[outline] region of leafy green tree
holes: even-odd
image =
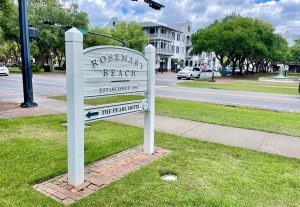
[[[141,25],[135,22],[125,23],[127,22],[118,22],[111,31],[112,36],[117,38],[126,42],[127,47],[142,52],[143,48],[143,46],[149,41],[148,36],[143,33]]]
[[[20,49],[16,42],[12,41],[2,41],[0,45],[0,55],[3,60],[1,61],[5,62],[8,59],[12,57],[13,57],[14,60],[17,61],[19,60],[20,53]]]
[[[18,12],[17,5],[13,4],[10,5],[10,12],[0,13],[0,23],[2,42],[7,42],[16,44],[19,50],[20,50],[19,35],[19,31]]]
[[[299,62],[300,64],[300,39],[299,39],[295,41],[297,42],[296,43],[295,46],[294,46],[290,48],[291,56],[291,61],[295,62]]]
[[[223,68],[229,65],[232,60],[234,60],[234,55],[236,51],[235,45],[237,44],[236,40],[237,36],[237,33],[234,33],[234,25],[232,24],[232,20],[238,17],[231,17],[227,16],[224,20],[217,20],[211,25],[204,29],[200,29],[196,33],[192,35],[192,41],[193,47],[191,52],[195,55],[200,54],[203,52],[215,52],[216,56]]]
[[[60,25],[80,27],[86,29],[88,26],[88,20],[87,13],[79,11],[78,4],[71,4],[67,7],[64,5],[60,4],[58,0],[28,0],[28,9],[29,25],[36,27],[39,31],[39,35],[38,39],[30,43],[31,49],[31,53],[36,60],[38,66],[42,66],[48,60],[51,53],[61,62],[65,54],[64,33],[66,29],[64,28],[46,25],[41,22],[48,19]],[[10,53],[13,52],[16,59],[18,59],[20,49],[19,36],[19,25],[17,4],[11,4],[10,8],[10,12],[0,13],[0,23],[2,42],[14,43],[9,49]],[[17,46],[18,50],[15,50],[15,46]]]
[[[0,0],[0,12],[5,12],[5,13],[9,11],[12,5],[11,1],[9,0]]]
[[[204,29],[200,29],[196,34],[192,35],[192,41],[193,45],[192,54],[200,54],[205,51],[208,52],[215,52],[223,68],[232,63],[233,68],[232,72],[234,75],[237,65],[240,69],[240,74],[242,74],[242,69],[245,68],[248,72],[250,64],[254,65],[257,72],[266,71],[272,62],[280,62],[284,63],[287,59],[288,53],[288,46],[286,41],[279,35],[275,34],[275,31],[272,25],[264,21],[258,19],[254,19],[233,14],[219,20],[217,20],[211,25]]]
[[[55,58],[57,57],[60,64],[65,54],[65,49],[64,36],[65,28],[46,25],[42,24],[41,22],[47,19],[59,25],[68,26],[72,26],[81,28],[86,29],[88,26],[88,22],[87,13],[79,11],[79,8],[77,4],[71,4],[66,8],[56,0],[40,1],[33,0],[29,0],[28,10],[29,14],[29,23],[37,27],[39,31],[39,37],[33,44],[37,45],[38,50],[35,50],[34,56],[37,61],[37,66],[42,66],[48,60],[51,53],[53,53]]]
[[[119,43],[111,39],[95,35],[91,34],[87,34],[89,35],[85,35],[84,40],[84,46],[85,48],[88,47],[102,45],[119,45]],[[103,27],[104,28],[99,27],[95,27],[90,29],[90,31],[94,33],[101,34],[109,36],[111,36],[111,32],[109,28]]]

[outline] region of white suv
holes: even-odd
[[[4,64],[0,63],[0,75],[4,75],[8,76],[9,74],[9,70],[8,69]]]
[[[200,76],[200,69],[196,67],[195,68],[191,67],[185,67],[184,69],[178,72],[177,79],[185,78],[189,80],[193,78],[198,78],[199,80]]]

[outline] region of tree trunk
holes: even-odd
[[[234,59],[233,61],[233,65],[232,72],[232,76],[236,75],[235,74],[236,65],[236,61]]]

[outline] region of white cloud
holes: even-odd
[[[220,18],[227,14],[234,12],[238,13],[242,15],[256,18],[260,18],[273,24],[277,32],[284,33],[290,31],[292,38],[300,38],[300,0],[293,0],[267,1],[260,3],[255,3],[257,0],[155,0],[167,6],[160,11],[153,10],[142,0],[137,2],[129,0],[72,0],[75,2],[79,3],[81,9],[87,11],[89,14],[90,21],[92,26],[96,25],[101,26],[105,25],[111,17],[117,17],[121,20],[132,21],[153,21],[165,23],[172,23],[183,22],[187,20],[192,21],[194,31],[200,28],[205,27],[212,23],[215,19]]]

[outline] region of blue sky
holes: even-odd
[[[167,6],[160,11],[153,10],[142,0],[138,0],[137,2],[129,0],[67,0],[67,2],[74,2],[79,3],[80,9],[88,12],[90,21],[92,26],[105,26],[111,18],[116,17],[120,20],[131,21],[153,21],[167,24],[172,23],[184,22],[188,20],[192,21],[194,31],[207,26],[212,23],[215,19],[220,18],[227,14],[234,12],[238,13],[244,16],[259,18],[263,19],[273,24],[277,32],[286,35],[290,41],[293,39],[300,38],[300,0],[155,0]]]

